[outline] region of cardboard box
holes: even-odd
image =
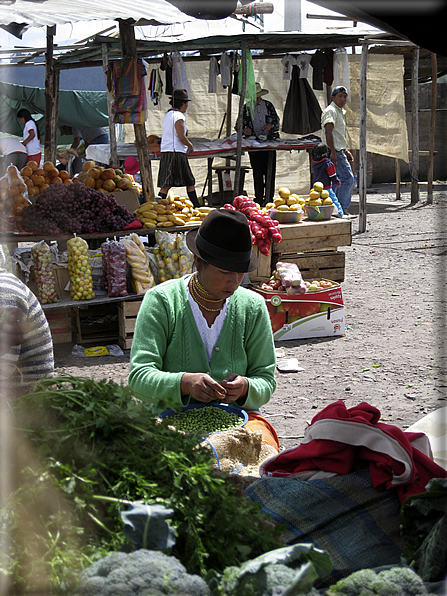
[[[337,285],[328,289],[293,296],[280,292],[268,292],[256,287],[250,288],[264,297],[270,316],[274,340],[278,341],[319,337],[330,337],[345,334],[345,317],[341,286]]]
[[[134,190],[128,190],[124,191],[113,192],[113,195],[117,203],[124,206],[132,213],[137,209],[140,205],[137,192]]]

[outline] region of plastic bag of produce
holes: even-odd
[[[194,256],[188,248],[186,244],[186,235],[183,233],[170,233],[165,231],[157,230],[155,232],[156,245],[152,252],[156,259],[158,268],[159,281],[162,282],[174,278],[178,278],[194,271]]]
[[[82,237],[74,237],[67,241],[68,267],[70,278],[70,296],[75,300],[89,300],[95,297],[93,289],[93,282],[87,242]]]
[[[132,283],[137,294],[143,294],[155,285],[155,281],[150,267],[149,262],[144,245],[138,235],[134,233],[122,239],[122,242],[125,248],[127,261],[131,267]]]
[[[109,297],[123,297],[128,295],[127,289],[126,270],[126,248],[120,241],[113,240],[102,243],[101,248],[103,255],[103,279],[107,285],[106,290]]]
[[[275,277],[279,278],[287,293],[291,295],[301,294],[306,292],[307,288],[303,281],[301,273],[296,263],[280,262],[276,263]]]
[[[37,288],[37,298],[42,304],[53,303],[57,301],[59,297],[56,291],[56,285],[52,265],[52,260],[50,247],[46,242],[42,240],[31,248],[34,269]]]
[[[21,221],[23,212],[25,208],[31,205],[29,198],[28,188],[21,174],[15,165],[11,164],[7,168],[6,174],[0,180],[0,202],[2,206],[1,211],[3,215],[10,217],[17,223]]]

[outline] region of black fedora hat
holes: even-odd
[[[181,89],[174,89],[173,93],[172,98],[176,100],[186,101],[190,101],[192,100],[188,97],[188,93],[186,89],[185,89],[179,88]]]
[[[252,241],[248,221],[245,215],[238,211],[226,209],[216,209],[208,214],[198,229],[190,230],[186,235],[186,244],[193,254],[205,261],[223,270],[237,272],[250,272],[257,268],[258,264],[257,256],[251,251]]]

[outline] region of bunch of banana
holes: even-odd
[[[135,290],[137,294],[143,294],[155,285],[155,281],[151,271],[148,258],[143,244],[137,234],[132,233],[121,240],[125,247],[126,253],[127,261],[131,267],[132,279]]]
[[[196,224],[200,224],[212,208],[208,207],[203,207],[195,208],[192,202],[187,198],[181,197],[170,192],[165,199],[161,199],[157,202],[146,202],[133,212],[140,220],[144,227],[149,228],[156,228],[178,226],[183,226],[190,223]]]

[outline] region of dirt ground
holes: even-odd
[[[278,353],[297,358],[304,371],[289,373],[277,372],[277,390],[262,411],[277,430],[282,448],[290,448],[297,445],[312,417],[332,402],[342,398],[348,408],[365,401],[381,410],[383,421],[405,429],[433,410],[445,406],[447,398],[445,323],[446,316],[447,184],[435,184],[433,204],[427,204],[423,185],[418,204],[410,205],[410,188],[404,188],[398,202],[392,185],[382,185],[369,189],[367,195],[368,212],[366,233],[358,233],[359,218],[352,219],[353,245],[339,248],[346,252],[346,273],[342,288],[345,307],[346,336],[277,342]],[[126,382],[129,368],[130,350],[122,357],[107,356],[90,358],[71,356],[72,344],[55,346],[55,363],[58,372]],[[358,195],[353,195],[351,214],[358,214]]]

